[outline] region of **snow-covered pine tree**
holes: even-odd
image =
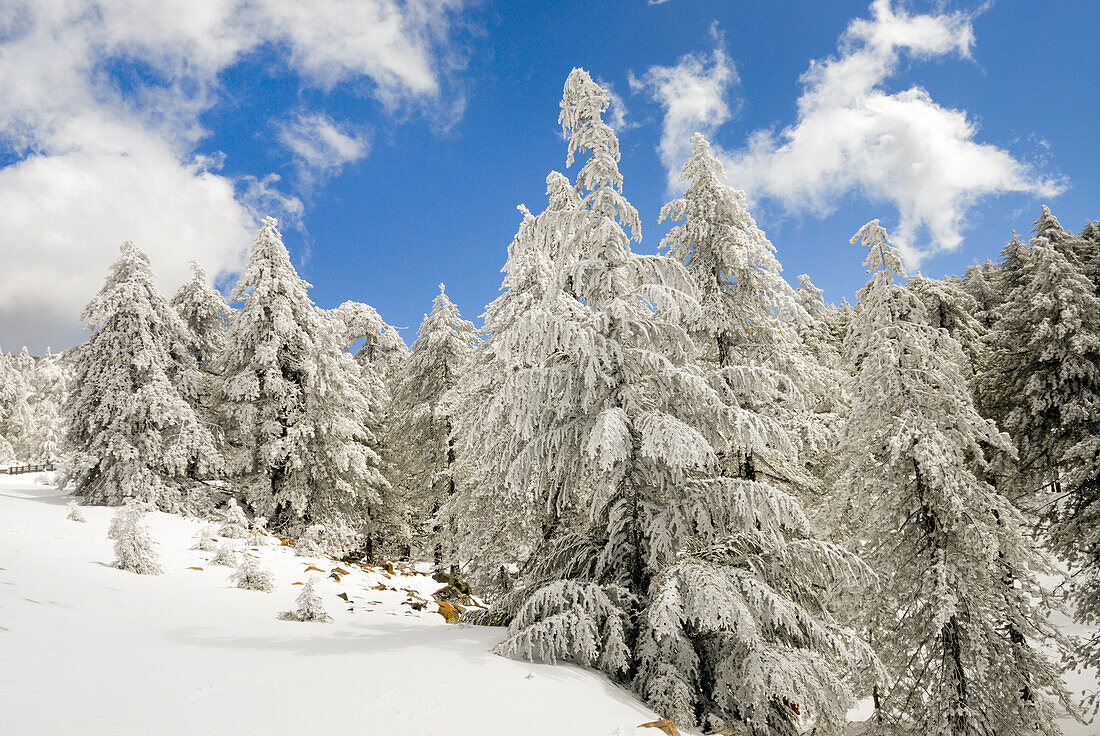
[[[235,498],[230,498],[223,513],[223,520],[221,525],[218,530],[218,534],[223,537],[234,539],[243,539],[247,535],[249,523],[247,517],[238,504]]]
[[[501,506],[499,492],[520,445],[492,442],[482,423],[482,410],[490,401],[498,404],[497,412],[508,413],[507,402],[524,400],[520,394],[501,395],[501,387],[515,372],[533,369],[534,358],[512,350],[515,344],[504,337],[520,327],[523,316],[540,305],[569,304],[576,299],[562,290],[569,286],[555,281],[555,263],[568,257],[564,245],[573,223],[571,212],[581,209],[581,200],[568,178],[556,171],[547,176],[548,207],[537,218],[523,205],[517,206],[524,219],[509,246],[500,295],[485,308],[482,331],[487,340],[475,353],[465,379],[443,400],[457,408],[453,413],[457,460],[453,473],[458,489],[446,506],[446,516],[460,520],[456,538],[456,557],[464,561],[463,571],[483,589],[498,589],[510,576],[506,569],[517,562],[535,561],[545,541],[555,533],[562,511],[555,505],[517,503]]]
[[[389,428],[393,487],[408,507],[422,548],[432,547],[436,565],[442,564],[444,538],[454,535],[453,524],[435,517],[440,508],[455,492],[454,466],[456,459],[453,412],[455,407],[443,398],[458,385],[480,340],[476,327],[462,318],[457,307],[451,302],[440,283],[440,293],[434,300],[431,312],[424,318],[411,351],[394,383],[392,413]]]
[[[325,543],[326,527],[321,524],[315,524],[308,527],[301,535],[298,539],[295,548],[295,552],[296,556],[318,557],[325,553]]]
[[[197,417],[189,402],[199,384],[197,367],[184,342],[189,329],[155,287],[147,256],[130,242],[124,243],[103,287],[85,308],[82,317],[92,336],[74,351],[72,388],[65,402],[66,446],[73,452],[63,474],[86,503],[114,505],[132,497],[170,510],[179,508],[186,476],[208,476],[219,472],[222,462],[207,428]]]
[[[1004,300],[998,282],[998,269],[996,264],[988,259],[981,263],[972,265],[968,267],[963,278],[963,288],[972,299],[975,309],[973,316],[985,330],[990,329],[995,321],[995,309]],[[977,371],[981,366],[975,365]]]
[[[262,567],[259,560],[247,553],[242,554],[240,563],[230,577],[230,581],[239,588],[264,592],[272,592],[274,588],[274,576],[270,571]]]
[[[356,360],[361,364],[370,365],[387,386],[399,370],[410,350],[396,329],[384,321],[376,310],[369,305],[358,302],[346,301],[330,313],[343,325],[343,335],[340,342],[344,350],[350,350],[355,344],[361,343],[355,354]]]
[[[962,280],[954,276],[948,276],[942,279],[933,279],[919,274],[909,280],[908,289],[924,303],[930,326],[945,329],[960,345],[968,357],[967,371],[973,371],[975,366],[983,365],[983,339],[986,330],[976,317],[981,308],[966,290]]]
[[[294,611],[284,611],[278,616],[282,620],[305,622],[332,622],[332,617],[328,615],[324,608],[320,597],[315,590],[317,576],[310,576],[303,585],[302,590],[296,600],[298,608]]]
[[[206,525],[193,536],[194,543],[191,549],[195,550],[211,552],[217,551],[218,547],[217,537],[218,531],[216,527],[212,525]]]
[[[837,371],[842,370],[843,366],[840,347],[843,335],[837,336],[830,322],[830,316],[837,309],[825,303],[822,290],[816,287],[808,275],[802,273],[799,277],[799,284],[794,293],[797,308],[793,323],[802,343],[819,365]]]
[[[1036,224],[1036,235],[1027,246],[1014,238],[1006,245],[1002,256],[1000,278],[1004,301],[995,311],[996,322],[986,338],[988,364],[976,383],[982,412],[1011,435],[1018,451],[1018,474],[1013,491],[1024,503],[1058,511],[1067,452],[1077,444],[1100,433],[1100,301],[1091,282],[1039,231],[1057,236],[1064,232],[1050,224],[1046,208]]]
[[[34,393],[33,383],[36,360],[29,353],[28,349],[24,346],[19,353],[9,357],[11,364],[22,380],[14,385],[19,389],[9,410],[7,435],[14,447],[16,455],[25,462],[32,462],[37,459],[32,456],[31,438],[35,432]]]
[[[883,582],[876,592],[862,596],[862,618],[888,674],[876,691],[875,734],[1056,734],[1056,705],[1068,703],[1059,670],[1045,652],[1065,644],[1047,618],[1048,595],[1037,575],[1053,570],[1024,535],[1022,514],[983,479],[986,446],[1012,453],[1006,437],[975,411],[964,374],[965,354],[946,329],[930,326],[928,311],[914,293],[893,280],[905,276],[901,261],[876,219],[862,228],[851,240],[868,248],[865,266],[873,276],[859,295],[857,310],[847,338],[848,355],[856,367],[850,417],[842,435],[839,470],[830,512],[835,531],[863,551]]]
[[[683,263],[701,293],[702,319],[693,327],[702,350],[699,360],[715,371],[728,400],[742,407],[749,406],[778,420],[797,438],[802,461],[822,476],[829,449],[835,446],[835,429],[840,422],[836,412],[843,409],[843,375],[834,367],[828,367],[812,357],[797,333],[797,325],[807,317],[781,273],[775,250],[746,208],[746,194],[723,183],[724,170],[702,133],[692,135],[693,151],[683,167],[681,179],[688,184],[683,196],[663,206],[660,217],[677,223],[659,244],[672,258]],[[764,403],[752,403],[764,384],[770,399]],[[752,455],[728,459],[736,463],[753,463]]]
[[[1079,253],[1079,258],[1082,263],[1081,272],[1091,279],[1099,295],[1100,293],[1100,222],[1089,220],[1082,230],[1078,247]]]
[[[145,523],[145,511],[144,504],[133,497],[128,497],[111,520],[108,531],[108,537],[115,541],[114,550],[116,556],[115,567],[139,574],[153,575],[162,574],[163,570],[156,549],[157,545]]]
[[[25,431],[20,423],[24,415],[20,406],[29,392],[29,388],[11,356],[0,351],[0,463],[11,463],[17,461],[16,444]]]
[[[36,361],[31,379],[31,394],[30,398],[32,421],[27,435],[28,457],[34,461],[50,463],[56,461],[61,455],[64,433],[62,409],[67,396],[71,372],[62,355],[53,353],[47,348],[46,354]]]
[[[377,524],[389,486],[381,471],[381,461],[376,450],[377,413],[386,391],[370,365],[358,365],[342,345],[344,330],[331,315],[315,307],[307,295],[308,284],[299,277],[291,263],[274,218],[266,218],[252,246],[249,261],[230,298],[245,303],[233,315],[224,350],[218,363],[220,404],[226,418],[231,472],[248,483],[246,497],[255,512],[268,517],[274,529],[296,533],[312,523],[324,523],[342,544],[358,543],[365,534],[368,545],[378,545]]]
[[[182,284],[171,300],[171,304],[188,327],[187,347],[201,368],[207,372],[212,371],[214,364],[224,347],[231,310],[222,295],[210,285],[206,272],[197,261],[191,260],[192,278]]]
[[[756,734],[791,731],[800,711],[835,733],[842,725],[850,696],[843,673],[868,653],[851,632],[833,623],[821,591],[854,582],[864,570],[853,556],[813,538],[796,500],[759,478],[716,478],[716,449],[726,450],[726,437],[736,437],[738,450],[783,445],[783,431],[773,420],[727,405],[692,362],[696,349],[681,322],[700,319],[692,280],[678,261],[632,253],[624,226],[637,238],[638,214],[621,193],[618,141],[602,119],[609,96],[579,68],[566,81],[560,121],[569,139],[568,164],[576,152],[592,151],[578,175],[580,207],[545,212],[531,224],[549,240],[558,238],[547,294],[496,339],[495,351],[515,367],[472,421],[483,426],[485,476],[502,479],[499,506],[523,504],[560,511],[547,553],[527,576],[531,584],[508,600],[521,602],[513,616],[506,605],[497,607],[501,616],[512,616],[509,635],[497,652],[547,661],[564,660],[597,667],[613,677],[628,679],[647,702],[684,725],[737,726]]]

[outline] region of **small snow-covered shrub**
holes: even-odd
[[[240,588],[268,592],[274,591],[274,579],[271,572],[261,567],[259,561],[246,553],[237,568],[231,576],[230,581]]]
[[[315,591],[316,576],[312,576],[306,581],[301,592],[296,600],[298,606],[297,610],[283,612],[278,616],[282,620],[287,620],[305,622],[329,622],[333,620],[324,609],[320,597]]]
[[[246,541],[249,546],[261,546],[269,543],[269,538],[266,533],[266,528],[267,518],[262,516],[254,517],[249,528]]]
[[[323,538],[327,528],[321,524],[316,524],[308,527],[296,543],[295,550],[295,554],[299,556],[309,556],[314,557],[321,556],[325,551],[325,543]]]
[[[238,561],[236,552],[228,542],[223,542],[218,548],[215,556],[209,561],[213,565],[228,566],[230,567],[238,565]]]
[[[212,525],[205,525],[194,537],[194,544],[191,549],[210,552],[217,551],[218,547],[217,536],[217,529]]]
[[[43,472],[45,473],[40,473],[35,476],[33,482],[36,485],[50,486],[55,485],[54,479],[56,475],[52,472]]]
[[[248,532],[248,521],[243,511],[238,505],[235,499],[231,498],[224,513],[224,521],[219,530],[219,535],[223,537],[234,539],[242,539],[246,537]]]
[[[145,511],[141,504],[134,499],[128,499],[111,521],[107,535],[115,541],[114,550],[116,557],[115,566],[120,569],[142,574],[154,575],[163,573],[156,550],[156,543],[152,538],[149,530],[144,521]]]
[[[73,521],[82,523],[87,521],[79,507],[79,506],[76,500],[72,500],[67,505],[67,519]]]

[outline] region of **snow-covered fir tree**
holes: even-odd
[[[295,555],[300,556],[316,557],[325,554],[325,541],[326,527],[321,524],[315,524],[308,527],[300,536],[297,541],[295,548]]]
[[[349,351],[354,345],[360,344],[354,356],[360,364],[369,365],[387,385],[398,372],[409,351],[408,347],[396,329],[384,321],[376,310],[368,304],[348,300],[332,311],[332,315],[343,325],[342,347]]]
[[[1058,236],[1062,228],[1052,225],[1046,209],[1036,224],[1036,236],[1026,245],[1014,238],[1003,250],[999,280],[1005,301],[995,310],[995,322],[986,339],[988,362],[976,385],[983,413],[1010,434],[1018,451],[1018,474],[1014,490],[1026,503],[1057,510],[1070,449],[1100,432],[1100,301],[1091,282],[1040,232]]]
[[[224,347],[231,309],[221,294],[210,285],[206,272],[197,261],[191,260],[192,278],[182,284],[171,300],[171,304],[188,327],[187,346],[200,367],[210,372]]]
[[[532,309],[564,298],[566,304],[574,297],[562,292],[570,285],[555,282],[554,264],[569,255],[563,251],[572,216],[568,213],[581,209],[581,200],[571,182],[559,172],[552,172],[546,177],[548,206],[537,218],[523,205],[517,206],[523,219],[509,247],[500,294],[485,309],[482,334],[488,339],[474,354],[464,380],[443,400],[454,407],[457,460],[452,474],[460,490],[447,504],[446,515],[460,520],[456,543],[458,557],[465,561],[464,572],[482,586],[499,589],[510,577],[505,568],[516,561],[537,559],[536,551],[554,532],[561,512],[555,505],[525,504],[500,505],[498,491],[516,445],[487,444],[481,412],[488,402],[522,401],[522,395],[500,396],[501,385],[518,371],[532,368],[534,359],[514,350],[515,344],[505,339]],[[492,452],[496,459],[488,462],[484,452]],[[493,537],[493,545],[483,544],[486,537]]]
[[[930,326],[944,329],[960,344],[968,358],[968,370],[982,364],[983,339],[986,330],[976,316],[980,311],[978,304],[965,288],[962,279],[952,276],[936,279],[918,275],[909,280],[908,289],[924,303]]]
[[[799,713],[812,714],[824,730],[838,731],[851,695],[845,675],[870,655],[854,634],[833,622],[820,591],[852,584],[867,572],[850,554],[814,538],[796,500],[758,477],[727,478],[717,475],[717,452],[791,448],[777,422],[726,403],[692,363],[696,349],[682,323],[700,320],[693,280],[676,260],[632,253],[626,229],[638,237],[638,214],[622,195],[617,138],[602,119],[609,97],[579,68],[566,81],[560,121],[569,139],[568,165],[576,153],[592,152],[578,174],[579,206],[551,209],[525,223],[534,242],[552,243],[548,289],[507,329],[492,335],[491,349],[512,369],[469,421],[483,427],[483,439],[462,449],[483,462],[483,478],[496,483],[498,507],[522,506],[554,511],[557,521],[523,580],[528,585],[499,604],[495,614],[512,620],[508,637],[496,650],[507,655],[578,662],[628,681],[653,707],[684,725],[734,726],[756,733],[792,732]]]
[[[68,394],[71,372],[63,355],[53,353],[47,348],[46,354],[36,361],[31,379],[31,399],[32,421],[26,437],[29,459],[49,463],[61,458],[64,434],[63,406]]]
[[[876,219],[863,227],[851,240],[869,249],[864,265],[873,276],[862,291],[847,339],[848,354],[856,369],[849,420],[842,435],[839,470],[830,512],[835,531],[861,550],[881,578],[879,588],[860,597],[862,620],[887,672],[876,691],[872,732],[888,734],[1055,734],[1057,709],[1068,702],[1058,668],[1048,655],[1065,644],[1047,617],[1048,594],[1037,575],[1052,572],[1049,562],[1034,549],[1022,528],[1024,520],[1019,510],[984,480],[986,446],[1012,453],[1007,438],[974,409],[963,368],[968,358],[946,328],[934,327],[923,301],[894,279],[906,276],[901,260]]]
[[[274,588],[274,576],[270,571],[262,567],[259,560],[247,553],[242,554],[240,563],[230,577],[230,581],[239,588],[264,592],[272,592]]]
[[[227,424],[231,472],[247,484],[246,497],[254,511],[269,518],[273,528],[297,533],[312,523],[325,523],[343,544],[354,544],[365,534],[369,544],[376,545],[384,498],[389,490],[377,451],[376,416],[386,392],[370,364],[359,366],[341,344],[345,331],[331,315],[315,307],[307,295],[308,284],[300,278],[293,267],[274,218],[266,218],[252,246],[249,261],[231,296],[245,304],[234,313],[217,371],[221,374],[218,396]]]
[[[672,258],[682,262],[698,287],[702,317],[693,329],[702,347],[701,362],[718,370],[718,376],[728,389],[727,399],[743,408],[751,407],[782,422],[797,440],[804,463],[823,475],[828,450],[835,445],[836,412],[843,409],[842,373],[812,356],[797,333],[798,322],[808,322],[794,292],[783,278],[775,250],[746,208],[746,194],[724,183],[724,170],[702,133],[692,135],[693,150],[683,167],[681,179],[688,183],[684,195],[663,206],[660,217],[677,223],[660,243]],[[769,401],[752,403],[765,384]],[[733,461],[753,463],[751,455]],[[811,305],[820,313],[823,303]],[[813,409],[823,413],[814,417]]]
[[[1074,237],[1064,231],[1045,206],[1034,226],[1034,236],[1026,246],[1014,239],[1007,247],[1002,262],[1003,302],[995,312],[996,321],[987,339],[989,359],[978,386],[984,407],[1011,434],[1019,453],[1012,490],[1045,518],[1047,539],[1053,550],[1074,568],[1071,590],[1078,619],[1089,624],[1100,621],[1100,302],[1093,281],[1081,271],[1083,251],[1075,250]],[[1087,664],[1100,665],[1100,639],[1086,639],[1077,657]]]
[[[302,590],[296,599],[297,610],[284,612],[279,615],[280,620],[287,620],[303,622],[332,622],[332,617],[328,615],[324,608],[320,597],[316,592],[315,588],[317,576],[310,576],[303,585]]]
[[[22,423],[25,415],[20,406],[25,402],[30,390],[12,357],[0,351],[0,463],[11,463],[17,461],[16,444],[25,432]]]
[[[197,366],[186,346],[187,327],[156,288],[147,256],[129,241],[123,244],[104,286],[85,308],[82,317],[92,336],[74,351],[72,387],[64,407],[66,426],[65,444],[72,454],[64,476],[88,503],[117,504],[129,498],[153,502],[163,509],[179,509],[186,478],[210,476],[220,471],[221,461],[208,428],[198,419],[190,403],[200,383]]]
[[[456,460],[453,413],[456,407],[444,398],[462,379],[480,338],[476,326],[462,318],[457,307],[449,300],[442,284],[431,311],[423,320],[411,352],[394,383],[392,412],[389,429],[393,484],[398,494],[408,506],[421,543],[434,549],[435,564],[441,564],[443,555],[441,536],[453,534],[452,524],[434,518],[440,508],[455,492],[454,467]]]
[[[249,524],[247,517],[244,512],[238,504],[235,498],[229,498],[225,509],[222,513],[223,517],[222,523],[218,530],[218,534],[223,537],[234,539],[242,539],[247,535]]]
[[[998,269],[996,264],[988,259],[980,263],[968,267],[963,278],[963,288],[970,296],[975,309],[973,316],[985,330],[991,328],[995,320],[995,309],[1004,300],[998,282]],[[980,368],[976,364],[975,369]]]
[[[159,560],[159,556],[156,550],[157,546],[145,521],[145,511],[144,504],[135,498],[127,498],[110,522],[107,536],[114,541],[115,567],[138,574],[151,575],[162,574],[164,570]]]

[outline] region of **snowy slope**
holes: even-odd
[[[596,674],[573,667],[529,664],[498,657],[488,651],[504,634],[498,629],[445,624],[432,603],[419,613],[406,606],[405,587],[428,599],[440,585],[424,575],[395,576],[352,568],[339,582],[326,577],[316,586],[334,623],[302,623],[276,620],[277,613],[292,608],[311,563],[328,573],[338,562],[296,556],[290,548],[266,545],[256,552],[277,579],[274,594],[235,589],[227,582],[231,568],[209,566],[210,553],[189,550],[201,523],[161,513],[147,516],[168,573],[160,577],[140,576],[112,568],[113,553],[105,532],[114,509],[85,507],[86,525],[66,520],[67,495],[22,476],[0,479],[0,734],[242,736],[251,734],[360,733],[374,736],[475,734],[479,736],[655,734],[637,726],[657,717],[626,692]],[[351,606],[336,595],[347,592]]]
[[[636,727],[657,717],[628,693],[595,673],[566,665],[551,666],[512,661],[488,653],[505,632],[501,629],[446,624],[431,602],[419,613],[406,604],[411,592],[428,601],[440,585],[426,575],[373,572],[329,560],[295,556],[292,549],[273,544],[251,549],[277,577],[274,594],[236,589],[227,581],[232,569],[208,564],[213,553],[190,550],[202,523],[156,512],[147,517],[167,571],[164,576],[140,576],[114,569],[107,524],[115,509],[82,506],[88,524],[65,520],[68,496],[52,487],[34,484],[29,476],[0,478],[0,734],[18,735],[244,736],[277,733],[364,733],[373,736],[470,735],[483,736],[650,736],[660,732]],[[349,572],[339,582],[323,575],[316,585],[333,624],[277,621],[278,612],[294,609],[294,602],[311,564],[328,573],[339,565]],[[1100,725],[1078,724],[1067,718],[1062,723],[1067,736],[1100,734]],[[1092,672],[1066,676],[1074,694],[1097,685]],[[1086,634],[1067,620],[1070,633]]]

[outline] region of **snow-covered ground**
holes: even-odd
[[[412,592],[428,601],[440,585],[426,575],[390,575],[322,559],[296,556],[291,548],[272,545],[254,549],[277,580],[274,594],[237,589],[227,581],[232,569],[208,564],[213,553],[190,550],[202,523],[156,512],[147,517],[167,572],[161,576],[142,576],[115,569],[106,526],[116,509],[81,507],[89,523],[66,521],[67,495],[26,475],[0,478],[0,733],[11,736],[125,734],[137,736],[246,736],[250,734],[363,734],[393,736],[472,734],[477,736],[654,734],[637,726],[657,717],[629,694],[598,675],[575,667],[530,664],[497,657],[488,651],[503,635],[502,629],[446,624],[432,602],[419,612],[405,604]],[[304,623],[276,620],[279,612],[293,609],[299,591],[311,564],[324,570],[317,587],[333,623]],[[350,572],[338,581],[326,576],[338,565]]]
[[[372,736],[471,735],[483,736],[642,735],[659,732],[637,727],[657,716],[629,694],[595,673],[567,665],[549,666],[507,660],[488,651],[505,633],[501,629],[446,624],[432,601],[417,612],[407,602],[429,601],[440,585],[427,575],[368,570],[327,559],[296,556],[293,549],[272,544],[248,548],[276,577],[275,593],[236,589],[228,580],[232,568],[209,565],[213,553],[190,549],[203,523],[157,512],[146,518],[159,545],[166,575],[142,576],[115,569],[106,527],[115,509],[81,506],[87,524],[66,520],[67,495],[26,475],[0,478],[0,734],[19,735],[242,736],[277,733],[364,733]],[[318,576],[317,589],[334,623],[303,623],[277,620],[278,613],[293,609],[300,586],[311,575]],[[1092,673],[1070,673],[1066,679],[1075,695],[1097,685]],[[1062,721],[1066,736],[1100,734],[1100,724],[1079,724],[1067,718]],[[349,573],[336,580],[327,576],[338,566]]]

